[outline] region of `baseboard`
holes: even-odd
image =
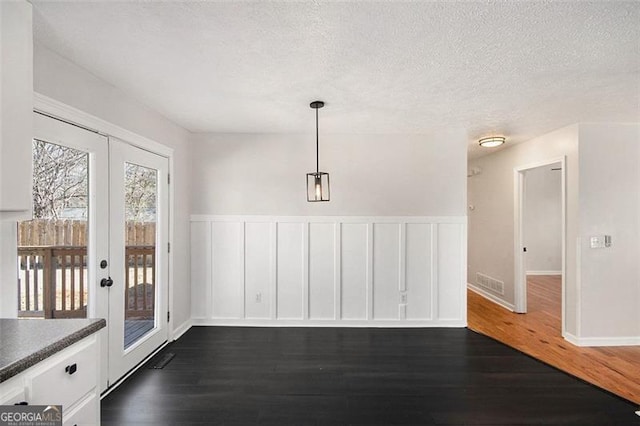
[[[100,396],[100,400],[104,399],[108,395],[115,390],[122,384],[132,375],[140,369],[145,363],[151,359],[163,349],[167,346],[169,342],[165,341],[161,346],[157,348],[147,356],[139,363],[114,383],[109,386]]]
[[[497,304],[502,307],[512,312],[515,310],[515,306],[512,304],[503,300],[496,296],[478,287],[468,283],[467,286],[470,290],[482,296],[492,302]]]
[[[640,336],[622,337],[578,337],[570,333],[564,332],[563,337],[569,342],[576,346],[584,347],[613,346],[640,346]]]
[[[557,276],[558,275],[562,275],[562,271],[526,271],[526,275],[534,275],[532,276],[541,275],[553,275]]]
[[[366,320],[289,320],[280,319],[274,320],[269,319],[259,320],[235,319],[201,319],[192,319],[193,326],[229,326],[252,327],[333,327],[338,328],[342,327],[347,328],[435,328],[439,327],[444,328],[463,328],[467,326],[466,322],[462,320],[377,320],[370,321]]]
[[[190,319],[181,324],[181,325],[173,329],[172,338],[173,341],[177,340],[193,326],[193,321]]]

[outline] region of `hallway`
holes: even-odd
[[[548,364],[633,402],[640,404],[640,347],[577,347],[564,340],[561,335],[561,276],[528,276],[528,314],[516,314],[505,309],[468,289],[468,328],[486,335],[515,348]]]

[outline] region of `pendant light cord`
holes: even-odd
[[[315,109],[316,113],[316,169],[317,175],[319,172],[319,145],[318,126],[318,108]]]

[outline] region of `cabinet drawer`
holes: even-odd
[[[47,362],[46,368],[35,372],[30,381],[31,396],[29,404],[58,405],[63,405],[63,413],[95,387],[97,374],[96,369],[97,350],[95,340],[92,339],[88,342],[84,342],[77,346],[72,346],[59,354],[51,363]]]
[[[13,405],[22,402],[26,401],[25,398],[25,392],[24,387],[15,387],[9,389],[0,396],[0,405]]]
[[[98,400],[95,394],[85,400],[71,412],[67,413],[63,412],[63,426],[97,426],[99,423],[99,411]]]

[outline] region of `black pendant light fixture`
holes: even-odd
[[[320,101],[315,101],[310,104],[310,107],[316,110],[316,172],[307,173],[307,201],[311,202],[330,201],[329,173],[319,171],[319,147],[318,124],[318,109],[324,107],[324,102]]]

